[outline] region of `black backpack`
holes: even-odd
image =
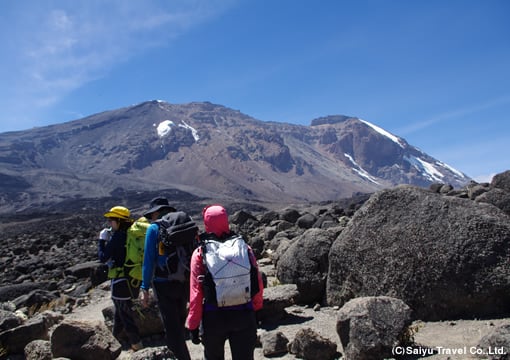
[[[188,282],[190,274],[190,264],[192,253],[198,245],[198,227],[189,215],[181,211],[168,213],[159,220],[159,250],[167,256],[165,274],[170,280],[174,280],[182,282]]]

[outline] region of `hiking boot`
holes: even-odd
[[[142,342],[137,342],[139,343],[133,344],[131,346],[131,350],[135,351],[135,352],[139,350],[143,349],[143,345]]]

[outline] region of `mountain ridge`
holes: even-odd
[[[467,176],[435,159],[409,144],[402,138],[391,134],[371,123],[351,116],[333,115],[313,119],[310,126],[262,121],[227,107],[206,102],[193,102],[185,104],[171,104],[156,99],[131,106],[106,111],[69,122],[21,131],[0,134],[0,212],[13,211],[15,203],[21,209],[47,205],[74,198],[108,196],[118,189],[144,191],[175,188],[202,197],[240,199],[247,201],[290,203],[334,200],[362,192],[371,192],[399,184],[427,186],[434,182],[443,182],[459,188],[470,180]]]

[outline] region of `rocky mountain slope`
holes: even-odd
[[[262,337],[267,332],[275,339],[280,331],[294,343],[298,336],[296,330],[309,327],[332,342],[344,354],[357,352],[349,358],[390,358],[396,344],[404,345],[400,336],[383,341],[388,331],[381,331],[381,321],[390,326],[400,313],[393,308],[391,296],[412,309],[413,350],[472,348],[485,354],[483,338],[494,330],[506,332],[488,339],[489,347],[503,349],[508,354],[508,320],[479,323],[472,334],[471,325],[458,319],[506,318],[510,315],[510,171],[495,176],[490,184],[472,183],[461,189],[434,183],[428,190],[406,185],[382,190],[370,195],[321,204],[293,206],[277,210],[248,211],[228,205],[231,225],[235,231],[244,234],[259,259],[261,270],[266,274],[268,287],[264,291],[264,309],[260,314],[262,349],[257,349],[257,359],[262,359],[267,348]],[[4,270],[0,277],[0,358],[21,359],[28,343],[36,354],[42,347],[54,349],[58,344],[77,347],[69,332],[59,338],[50,334],[58,323],[63,326],[63,316],[82,313],[79,319],[88,320],[99,315],[100,308],[95,308],[95,315],[80,307],[100,300],[93,298],[94,291],[106,285],[106,266],[95,261],[102,212],[46,216],[45,218],[0,223],[0,267]],[[143,320],[147,352],[140,352],[140,357],[125,357],[134,359],[162,359],[154,354],[159,351],[153,340],[161,339],[161,329],[154,333],[153,321]],[[360,302],[348,318],[363,319],[339,327],[339,314],[352,301]],[[49,308],[58,313],[49,317],[37,320],[31,315]],[[374,301],[389,304],[382,311],[368,311]],[[90,344],[85,338],[83,359],[97,358],[90,355]],[[286,346],[282,351],[282,359],[307,358],[301,355],[287,354]],[[200,213],[200,202],[188,202],[192,214]],[[104,349],[112,358],[119,355],[120,347]],[[431,327],[423,323],[431,320],[449,321]],[[474,358],[467,353],[452,359]],[[441,354],[430,359],[445,359],[449,354]],[[412,354],[398,359],[418,359]],[[198,356],[201,352],[198,346],[192,346]],[[87,329],[85,324],[77,324],[78,329]],[[25,358],[52,358],[33,355]],[[483,357],[502,360],[504,357]],[[93,345],[99,348],[105,341]],[[26,315],[29,321],[19,319]]]
[[[137,105],[101,113],[66,123],[27,130],[0,134],[0,212],[7,212],[46,209],[62,201],[73,202],[82,206],[90,199],[108,196],[126,197],[126,192],[166,189],[175,189],[198,196],[283,204],[301,202],[312,202],[344,198],[358,192],[367,193],[398,184],[410,184],[425,186],[438,181],[460,187],[470,180],[464,174],[431,157],[397,137],[372,124],[357,118],[342,116],[329,116],[313,120],[310,126],[306,126],[260,121],[226,107],[205,102],[176,105],[158,101],[150,101]]]

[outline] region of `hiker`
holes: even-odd
[[[124,331],[129,340],[131,349],[135,351],[140,350],[143,346],[140,337],[138,328],[135,322],[132,299],[139,295],[132,293],[138,289],[132,289],[128,280],[124,272],[124,265],[126,254],[126,246],[127,230],[134,221],[130,218],[130,210],[121,206],[115,206],[104,214],[109,224],[110,228],[105,228],[100,232],[98,244],[98,255],[100,262],[109,264],[108,276],[111,280],[111,296],[114,306],[114,317],[112,333],[120,342],[121,334]]]
[[[190,355],[186,343],[186,330],[184,326],[186,317],[187,293],[184,283],[180,281],[170,280],[166,268],[167,255],[159,251],[162,245],[159,239],[160,224],[157,222],[165,215],[177,210],[170,206],[168,200],[163,197],[157,197],[151,201],[150,207],[143,215],[151,221],[151,225],[148,227],[145,240],[144,257],[142,272],[142,282],[140,292],[140,296],[143,307],[149,307],[149,290],[152,286],[158,305],[165,329],[167,346],[174,354],[178,360],[190,360]]]
[[[200,238],[202,245],[195,250],[191,259],[190,298],[189,310],[186,325],[190,332],[193,343],[197,344],[201,341],[204,347],[204,359],[209,360],[223,360],[225,340],[229,340],[233,360],[248,360],[253,359],[257,335],[257,325],[255,312],[262,308],[263,300],[263,283],[253,251],[240,236],[230,231],[227,212],[224,207],[217,205],[205,207],[202,213],[206,233],[201,234]],[[228,285],[221,285],[221,281],[225,281],[225,275],[218,281],[214,280],[215,285],[211,283],[210,277],[214,278],[207,259],[210,255],[218,269],[226,269],[233,258],[221,260],[221,255],[215,258],[214,249],[229,242],[229,249],[236,248],[237,253],[243,253],[242,260],[248,268],[248,286],[237,280],[232,282]],[[236,292],[241,295],[230,299],[228,295]],[[234,273],[236,269],[228,269],[227,273]],[[255,289],[245,294],[247,288]],[[240,271],[244,271],[240,266]]]

